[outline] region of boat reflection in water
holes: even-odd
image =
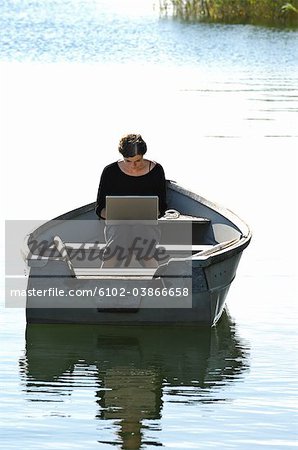
[[[187,403],[225,401],[224,397],[219,398],[219,388],[242,377],[248,366],[248,349],[240,341],[231,319],[225,311],[219,323],[215,328],[183,327],[140,326],[126,327],[79,325],[44,325],[36,324],[26,325],[26,354],[20,360],[20,369],[28,401],[48,402],[49,408],[53,408],[53,402],[62,402],[77,390],[84,388],[92,389],[92,397],[95,401],[96,417],[99,421],[111,420],[118,437],[113,441],[104,440],[107,434],[96,436],[99,443],[119,444],[123,448],[139,449],[142,444],[150,444],[145,436],[152,420],[162,419],[163,402],[170,401]],[[73,400],[68,416],[80,408],[80,397]],[[83,410],[91,396],[87,395],[83,405]],[[88,403],[88,415],[93,407]],[[162,445],[156,441],[151,445]]]

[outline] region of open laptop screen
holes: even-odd
[[[159,208],[158,201],[158,196],[106,196],[106,220],[109,221],[129,220],[133,221],[137,220],[150,221],[157,221]]]

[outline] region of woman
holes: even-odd
[[[105,167],[102,173],[98,190],[96,206],[96,214],[102,219],[106,219],[105,208],[106,195],[157,195],[159,199],[159,216],[164,215],[166,208],[166,181],[163,168],[159,163],[143,158],[147,150],[147,146],[145,142],[139,134],[127,134],[120,139],[118,150],[124,158]],[[140,262],[148,267],[156,266],[157,264],[152,255],[152,250],[149,256],[148,251],[152,242],[158,243],[160,236],[160,232],[158,226],[142,226],[142,229],[136,225],[122,226],[124,225],[109,225],[105,227],[105,236],[107,244],[106,250],[104,256],[104,267],[119,265],[120,259],[128,259],[129,248],[136,236],[142,236],[144,248],[143,254],[147,257]],[[121,257],[115,258],[117,248],[122,250]]]

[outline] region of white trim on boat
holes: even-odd
[[[211,249],[215,246],[212,245],[194,245],[188,244],[190,245],[184,244],[180,245],[164,244],[158,244],[157,243],[156,248],[164,248],[169,251],[203,251]],[[95,250],[104,248],[107,245],[104,243],[74,243],[66,242],[65,245],[67,249],[81,250]]]
[[[101,277],[105,279],[109,276],[115,278],[119,277],[120,278],[125,278],[127,277],[132,278],[137,277],[135,278],[143,277],[151,279],[156,271],[156,269],[146,268],[125,268],[119,267],[121,268],[74,268],[75,275],[79,278],[84,277]]]

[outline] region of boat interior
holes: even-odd
[[[61,262],[67,267],[68,273],[77,278],[117,276],[147,276],[152,277],[156,269],[145,267],[133,252],[128,268],[120,264],[114,267],[107,268],[101,267],[103,251],[106,245],[104,233],[105,220],[98,220],[94,210],[94,202],[78,209],[65,214],[42,225],[27,236],[25,252],[27,263],[31,268],[40,268],[42,273],[48,272],[55,275],[61,274]],[[236,216],[232,213],[213,204],[169,181],[167,196],[169,209],[165,216],[159,219],[157,225],[161,231],[161,237],[156,249],[163,258],[159,258],[158,263],[164,264],[173,259],[192,259],[206,258],[215,253],[240,241],[245,231],[245,224]]]

